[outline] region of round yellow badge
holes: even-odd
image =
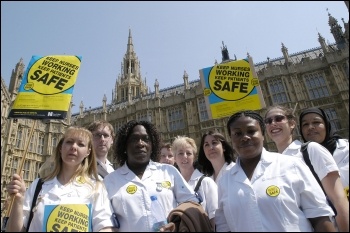
[[[272,196],[270,197],[275,197],[279,195],[280,194],[280,190],[279,187],[275,186],[276,185],[272,185],[268,187],[267,187],[266,191],[267,195]]]
[[[162,187],[165,188],[169,189],[171,186],[171,182],[169,181],[163,181],[162,183]]]
[[[84,184],[86,182],[84,178],[85,177],[79,176],[77,177],[76,178],[76,182],[80,184]]]
[[[126,189],[127,193],[132,194],[134,194],[137,190],[137,186],[135,185],[129,185]]]

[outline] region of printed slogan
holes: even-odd
[[[52,55],[43,57],[37,56],[33,56],[23,77],[19,91],[9,115],[9,117],[18,118],[24,118],[41,119],[45,118],[60,119],[64,119],[69,108],[74,87],[80,67],[81,57],[68,55]]]
[[[60,205],[45,205],[44,217],[43,232],[87,232],[91,231],[91,219],[90,215],[91,209],[91,205],[85,204],[64,204]]]
[[[258,78],[257,78],[251,58],[249,58],[225,63],[206,68],[200,70],[200,75],[202,86],[204,87],[203,91],[208,111],[209,118],[214,119],[231,116],[235,112],[245,109],[256,110],[263,108],[265,105],[261,91]]]

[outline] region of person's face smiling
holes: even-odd
[[[282,110],[278,108],[277,108],[270,110],[267,114],[265,118],[266,131],[268,135],[277,145],[281,143],[287,142],[292,136],[293,131],[296,126],[296,124],[294,120],[289,120]],[[271,120],[267,122],[268,118],[269,119]]]
[[[203,148],[205,155],[210,162],[211,160],[211,162],[215,160],[224,159],[224,151],[223,146],[220,140],[216,139],[213,135],[207,135],[205,138],[203,146]]]
[[[303,116],[303,117],[301,121],[301,128],[302,134],[306,140],[307,141],[314,141],[318,143],[322,143],[325,140],[326,136],[326,126],[324,121],[322,117],[319,115],[315,113],[310,113]]]

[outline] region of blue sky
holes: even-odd
[[[184,71],[188,73],[190,81],[199,79],[199,70],[213,65],[215,61],[221,62],[221,49],[223,40],[227,47],[231,58],[243,59],[249,53],[255,63],[266,61],[268,56],[272,59],[282,56],[281,42],[287,47],[290,54],[320,46],[318,39],[318,32],[330,43],[334,42],[328,23],[328,12],[335,17],[344,29],[341,18],[348,22],[349,14],[344,1],[288,1],[268,2],[212,1],[194,2],[190,1],[156,2],[121,1],[107,2],[71,2],[67,1],[59,2],[52,1],[38,2],[1,1],[1,76],[9,86],[11,71],[22,57],[26,68],[33,55],[45,56],[66,54],[82,56],[82,62],[73,94],[73,113],[79,112],[79,103],[83,100],[85,108],[95,108],[101,106],[104,93],[107,97],[107,104],[111,102],[113,89],[118,75],[121,71],[121,63],[126,52],[129,28],[132,33],[134,49],[140,61],[142,78],[147,78],[147,84],[153,93],[155,78],[159,83],[160,89],[182,84]]]

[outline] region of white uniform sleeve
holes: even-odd
[[[39,178],[36,178],[31,184],[28,188],[25,193],[25,197],[23,205],[23,225],[26,229],[27,227],[29,218],[30,210],[32,203],[34,194],[37,184],[39,180]]]
[[[313,218],[323,216],[327,216],[331,217],[334,214],[331,208],[327,203],[326,198],[321,188],[317,182],[310,169],[301,161],[297,160],[295,162],[296,166],[294,166],[299,177],[302,182],[303,186],[304,187],[300,187],[300,206],[304,213],[307,218]]]
[[[191,187],[186,181],[178,170],[174,167],[173,166],[172,171],[171,171],[174,177],[174,187],[173,191],[175,196],[176,201],[178,204],[189,201],[197,202],[198,204],[198,200],[196,197],[194,193],[194,191]]]
[[[100,183],[100,187],[94,198],[92,210],[92,228],[93,232],[95,232],[99,231],[103,228],[108,227],[116,227],[114,224],[112,217],[113,211],[112,212],[112,207],[108,197],[106,189],[103,183]]]
[[[307,149],[311,163],[312,164],[315,171],[321,181],[327,174],[334,171],[338,171],[338,175],[339,173],[339,169],[333,157],[327,149],[321,145],[315,142],[310,142]]]
[[[215,213],[217,208],[218,208],[218,193],[217,185],[214,180],[213,181],[210,177],[206,177],[202,180],[201,187],[203,191],[206,204],[205,209],[206,207],[205,211],[208,213],[209,219],[211,219],[215,217]]]
[[[224,204],[226,204],[219,200],[223,200],[222,195],[222,189],[224,186],[224,182],[225,178],[222,177],[218,182],[217,184],[218,186],[218,208],[215,213],[215,218],[216,232],[229,232],[230,230],[225,217],[224,210]]]

